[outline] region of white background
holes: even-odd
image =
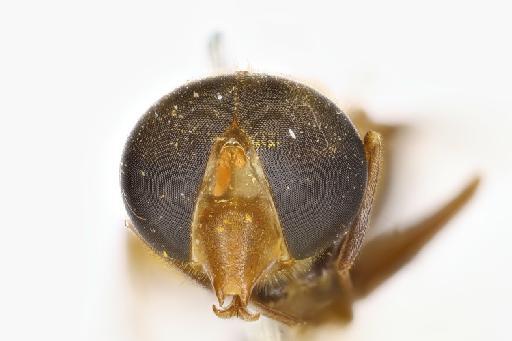
[[[271,73],[299,79],[321,90],[343,107],[364,106],[376,120],[412,126],[402,138],[401,150],[396,163],[395,186],[378,228],[403,227],[435,209],[476,173],[482,174],[484,181],[474,200],[409,266],[355,308],[355,319],[350,326],[318,330],[317,340],[335,336],[347,340],[512,340],[510,328],[512,239],[510,198],[512,155],[510,151],[512,55],[510,10],[505,2],[487,1],[360,1],[356,2],[240,1],[192,1],[180,4],[169,1],[1,1],[0,6],[0,225],[0,339],[5,340],[253,340],[264,332],[268,320],[254,324],[219,320],[210,312],[214,297],[177,274],[166,276],[157,265],[144,280],[134,278],[126,252],[125,213],[118,186],[118,167],[124,142],[139,116],[159,97],[186,81],[212,74],[206,47],[209,37],[218,30],[224,34],[228,64],[234,68]]]

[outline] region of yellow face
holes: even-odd
[[[215,312],[222,317],[240,316],[249,319],[257,318],[257,315],[251,315],[246,309],[251,293],[256,283],[264,276],[278,269],[282,263],[289,261],[289,255],[284,241],[280,224],[265,175],[250,138],[234,123],[214,144],[212,149],[196,204],[192,226],[192,260],[203,268],[209,277],[221,307],[226,296],[233,296],[230,306],[222,310],[215,308]]]

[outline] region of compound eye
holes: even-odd
[[[138,234],[156,251],[185,262],[191,259],[191,224],[195,203],[213,141],[222,134],[231,121],[232,100],[228,98],[218,99],[219,88],[233,86],[233,80],[229,78],[216,78],[193,83],[178,89],[161,99],[158,103],[148,110],[134,128],[126,144],[121,163],[120,176],[123,197],[128,214]]]
[[[240,120],[242,128],[252,137],[271,189],[283,232],[290,255],[297,259],[301,259],[316,255],[337,241],[342,234],[346,232],[360,206],[366,183],[367,174],[366,161],[362,141],[350,120],[334,103],[310,88],[294,82],[272,77],[259,77],[255,82],[246,81],[240,95]]]

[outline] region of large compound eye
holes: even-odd
[[[191,252],[191,223],[197,196],[204,174],[211,147],[215,139],[220,136],[231,122],[233,104],[230,98],[222,98],[220,93],[235,84],[232,77],[220,77],[189,84],[176,90],[164,97],[141,118],[132,132],[126,144],[121,163],[121,182],[122,192],[128,214],[139,235],[156,251],[164,252],[172,258],[183,261],[189,261]]]
[[[290,255],[297,259],[301,259],[315,255],[331,245],[348,229],[360,206],[367,179],[367,166],[362,142],[356,130],[346,115],[329,100],[310,88],[294,82],[273,77],[259,76],[246,81],[239,92],[240,104],[239,111],[241,126],[252,137],[271,189],[283,232]]]
[[[165,252],[174,259],[189,261],[191,256],[191,225],[196,201],[213,143],[231,125],[236,114],[240,128],[246,132],[256,150],[267,179],[289,253],[293,258],[302,259],[315,255],[331,245],[348,228],[360,206],[367,176],[363,145],[351,122],[332,102],[306,86],[288,80],[262,75],[238,73],[234,75],[217,77],[191,83],[178,89],[162,99],[143,116],[132,132],[126,145],[121,164],[121,182],[124,200],[130,217],[141,237],[157,251]]]

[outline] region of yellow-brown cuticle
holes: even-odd
[[[264,173],[253,147],[248,138],[242,130],[235,126],[229,128],[222,138],[215,143],[212,150],[196,205],[192,231],[193,242],[192,247],[193,260],[202,265],[209,276],[221,308],[227,296],[232,296],[231,303],[225,309],[214,307],[214,312],[221,317],[229,317],[236,316],[249,320],[257,319],[258,315],[252,314],[246,310],[252,291],[257,282],[268,273],[270,269],[275,269],[275,264],[289,258],[283,239],[281,228]]]
[[[246,162],[245,152],[241,147],[237,146],[226,146],[221,149],[219,160],[216,168],[215,175],[215,186],[212,194],[217,197],[222,196],[226,192],[229,187],[231,180],[232,172],[234,168],[241,168],[245,166]]]

